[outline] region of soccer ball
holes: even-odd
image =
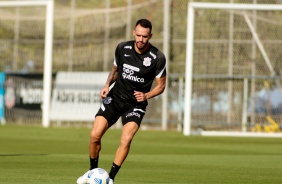
[[[93,169],[88,172],[87,183],[88,184],[108,184],[109,182],[109,175],[104,169],[100,168],[97,168]]]

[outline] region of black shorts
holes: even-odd
[[[122,124],[124,125],[128,122],[135,122],[139,127],[145,114],[147,104],[137,103],[128,102],[120,97],[115,96],[111,93],[109,93],[107,97],[104,99],[102,104],[99,110],[96,115],[97,116],[103,116],[108,122],[108,128],[115,124],[120,117],[122,118]]]

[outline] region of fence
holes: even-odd
[[[95,0],[82,1],[70,0],[55,0],[53,55],[53,63],[52,67],[54,74],[59,71],[109,71],[112,65],[115,47],[121,41],[132,39],[132,30],[137,19],[147,18],[153,21],[153,33],[152,44],[163,50],[164,30],[163,31],[164,0],[131,0],[123,1],[107,0],[103,1]],[[8,74],[37,74],[43,72],[44,65],[43,60],[44,56],[45,12],[40,6],[35,8],[0,8],[0,70]],[[169,20],[170,27],[169,46],[169,54],[167,58],[169,62],[169,73],[167,93],[168,99],[167,112],[162,112],[162,96],[150,100],[144,122],[153,126],[160,127],[162,114],[167,113],[168,128],[178,127],[180,131],[183,120],[184,99],[183,98],[186,52],[187,8],[188,0],[171,0],[169,9],[170,13]],[[193,110],[194,128],[203,128],[210,129],[222,126],[222,122],[232,121],[240,125],[242,116],[240,109],[243,103],[236,104],[236,99],[240,97],[242,103],[244,85],[243,78],[232,77],[225,75],[219,77],[208,75],[204,76],[194,76],[197,83],[194,89],[198,91],[193,101]],[[210,43],[208,29],[212,27],[200,27],[197,36],[201,36],[195,49],[205,49],[206,53],[195,57],[204,57],[203,62],[198,65],[203,74],[208,74],[212,71],[219,73],[221,66],[209,66],[208,62],[216,62],[212,58],[220,59],[220,52],[215,55],[205,55],[209,53],[216,54],[211,47],[200,48],[202,43]],[[255,67],[262,73],[249,73],[251,65],[246,66],[240,63],[235,66],[234,76],[249,74],[248,84],[256,83],[252,90],[257,92],[264,89],[264,81],[269,81],[269,74],[258,66]],[[31,122],[41,122],[41,115],[40,111],[33,114],[29,109],[6,109],[5,114],[8,123],[20,123],[27,124]],[[223,98],[227,98],[226,88],[232,79],[234,87],[232,110],[232,115],[226,115],[226,111],[229,107]],[[254,0],[215,0],[208,2],[253,3],[280,4],[279,0],[266,0],[262,2]],[[218,18],[218,21],[213,28],[216,35],[224,32],[219,28],[224,24],[229,24],[229,19],[223,16]],[[252,125],[263,122],[255,111],[249,118]],[[235,20],[237,32],[244,32],[246,26],[236,18]],[[237,47],[239,62],[241,56],[246,54],[243,47]],[[213,20],[206,14],[200,17],[211,25]],[[271,41],[276,43],[277,48],[281,44],[278,35],[277,39]],[[253,81],[254,75],[265,76],[259,80]],[[277,52],[272,57],[281,58],[281,52]],[[275,61],[275,69],[281,69],[279,62]],[[272,21],[272,16],[258,17]],[[277,21],[281,20],[281,14],[276,14]],[[200,10],[197,15],[203,15]],[[219,47],[224,48],[224,44]],[[27,117],[22,115],[27,113]]]

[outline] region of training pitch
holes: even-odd
[[[130,153],[115,179],[115,184],[144,184],[148,183],[163,184],[167,183],[174,184],[272,184],[282,183],[282,138],[276,138],[208,137],[195,136],[185,137],[182,133],[174,132],[148,131],[139,131],[133,141]],[[75,184],[77,178],[81,175],[89,168],[88,147],[90,129],[86,128],[46,128],[27,126],[5,125],[7,126],[0,126],[0,184],[12,184],[16,183],[25,184],[35,183],[40,184]],[[102,142],[102,150],[100,153],[100,158],[99,167],[109,170],[113,160],[115,152],[119,142],[120,130],[115,129],[107,131]]]

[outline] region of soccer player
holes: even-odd
[[[100,93],[102,99],[104,99],[100,108],[96,115],[91,132],[89,146],[90,170],[98,167],[99,153],[101,149],[101,140],[105,132],[121,117],[123,126],[119,145],[111,168],[109,173],[110,179],[109,184],[113,184],[115,177],[126,158],[129,152],[132,140],[139,128],[148,104],[147,100],[160,94],[165,90],[166,82],[166,59],[163,53],[160,51],[149,42],[152,36],[152,25],[150,21],[146,19],[139,19],[136,23],[133,33],[135,40],[123,42],[119,43],[116,48],[113,66],[109,74],[105,85]],[[77,184],[86,184],[87,176],[89,171],[77,179]],[[156,81],[155,86],[151,89],[154,80]],[[112,83],[115,83],[111,90],[109,89]]]

